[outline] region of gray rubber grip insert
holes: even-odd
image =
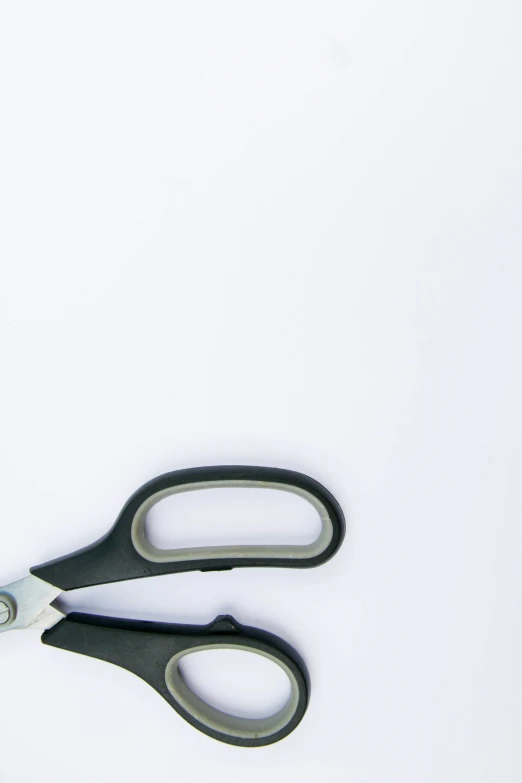
[[[229,736],[249,740],[270,737],[283,729],[291,720],[295,714],[299,703],[299,686],[293,673],[282,661],[266,652],[253,649],[240,644],[229,644],[217,645],[208,646],[204,645],[179,652],[170,659],[165,670],[165,680],[168,690],[177,703],[197,721],[210,729]],[[287,703],[277,712],[269,717],[251,719],[238,717],[215,708],[196,695],[187,685],[183,679],[179,669],[180,662],[184,656],[198,652],[218,649],[234,649],[262,656],[279,666],[286,674],[290,682],[291,690]]]
[[[333,538],[333,524],[326,508],[316,497],[302,488],[283,483],[254,480],[219,480],[217,481],[205,481],[171,487],[151,495],[137,510],[132,521],[131,530],[131,537],[134,548],[142,557],[151,562],[158,563],[178,562],[207,559],[246,558],[283,558],[299,560],[316,557],[325,551]],[[154,546],[146,537],[146,518],[149,511],[155,504],[168,497],[179,493],[206,490],[216,488],[257,488],[278,490],[291,493],[303,498],[315,508],[321,520],[321,530],[316,540],[307,545],[235,545],[170,549],[161,549]]]

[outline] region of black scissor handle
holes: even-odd
[[[208,626],[193,626],[117,619],[78,613],[72,613],[42,635],[42,641],[48,645],[107,661],[133,672],[156,689],[181,716],[196,728],[216,739],[230,744],[250,747],[271,744],[285,737],[298,725],[306,710],[309,697],[309,680],[306,668],[296,651],[278,637],[255,628],[242,626],[229,616],[221,616]],[[179,669],[180,662],[185,655],[202,651],[225,648],[260,654],[280,666],[290,680],[290,695],[285,705],[276,713],[266,718],[246,719],[225,713],[208,704],[193,692],[184,681]]]
[[[344,518],[341,508],[333,496],[318,482],[303,474],[283,469],[245,466],[218,466],[175,471],[155,478],[140,488],[127,502],[114,526],[107,535],[87,548],[31,569],[31,573],[64,590],[149,576],[193,570],[221,570],[239,567],[310,567],[322,564],[332,556],[341,544],[344,534]],[[307,545],[220,546],[162,550],[154,547],[146,537],[145,522],[148,511],[159,501],[178,492],[193,491],[221,487],[242,487],[276,489],[297,494],[312,504],[318,512],[321,520],[321,532],[315,541]]]

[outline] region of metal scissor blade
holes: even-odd
[[[0,606],[2,610],[0,618],[0,633],[10,630],[28,628],[47,629],[52,627],[65,615],[49,604],[63,591],[56,587],[33,575],[29,575],[23,579],[6,586],[0,588]]]

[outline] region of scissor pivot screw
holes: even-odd
[[[11,608],[8,604],[1,600],[0,601],[0,625],[4,625],[10,621],[11,617]]]

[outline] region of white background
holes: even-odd
[[[0,3],[1,108],[0,463],[2,501],[0,571],[4,584],[25,575],[28,567],[90,543],[106,531],[131,491],[158,473],[187,466],[225,463],[266,464],[302,470],[323,482],[340,499],[349,523],[344,548],[327,566],[309,571],[253,570],[160,577],[68,595],[66,605],[121,616],[206,623],[222,611],[285,636],[306,658],[314,685],[309,711],[297,731],[277,745],[255,750],[223,746],[185,724],[152,689],[117,667],[42,646],[35,631],[1,635],[1,782],[104,783],[110,781],[353,781],[357,783],[513,783],[522,777],[522,494],[521,338],[522,334],[522,10],[515,1],[351,0],[236,2],[4,2]]]

